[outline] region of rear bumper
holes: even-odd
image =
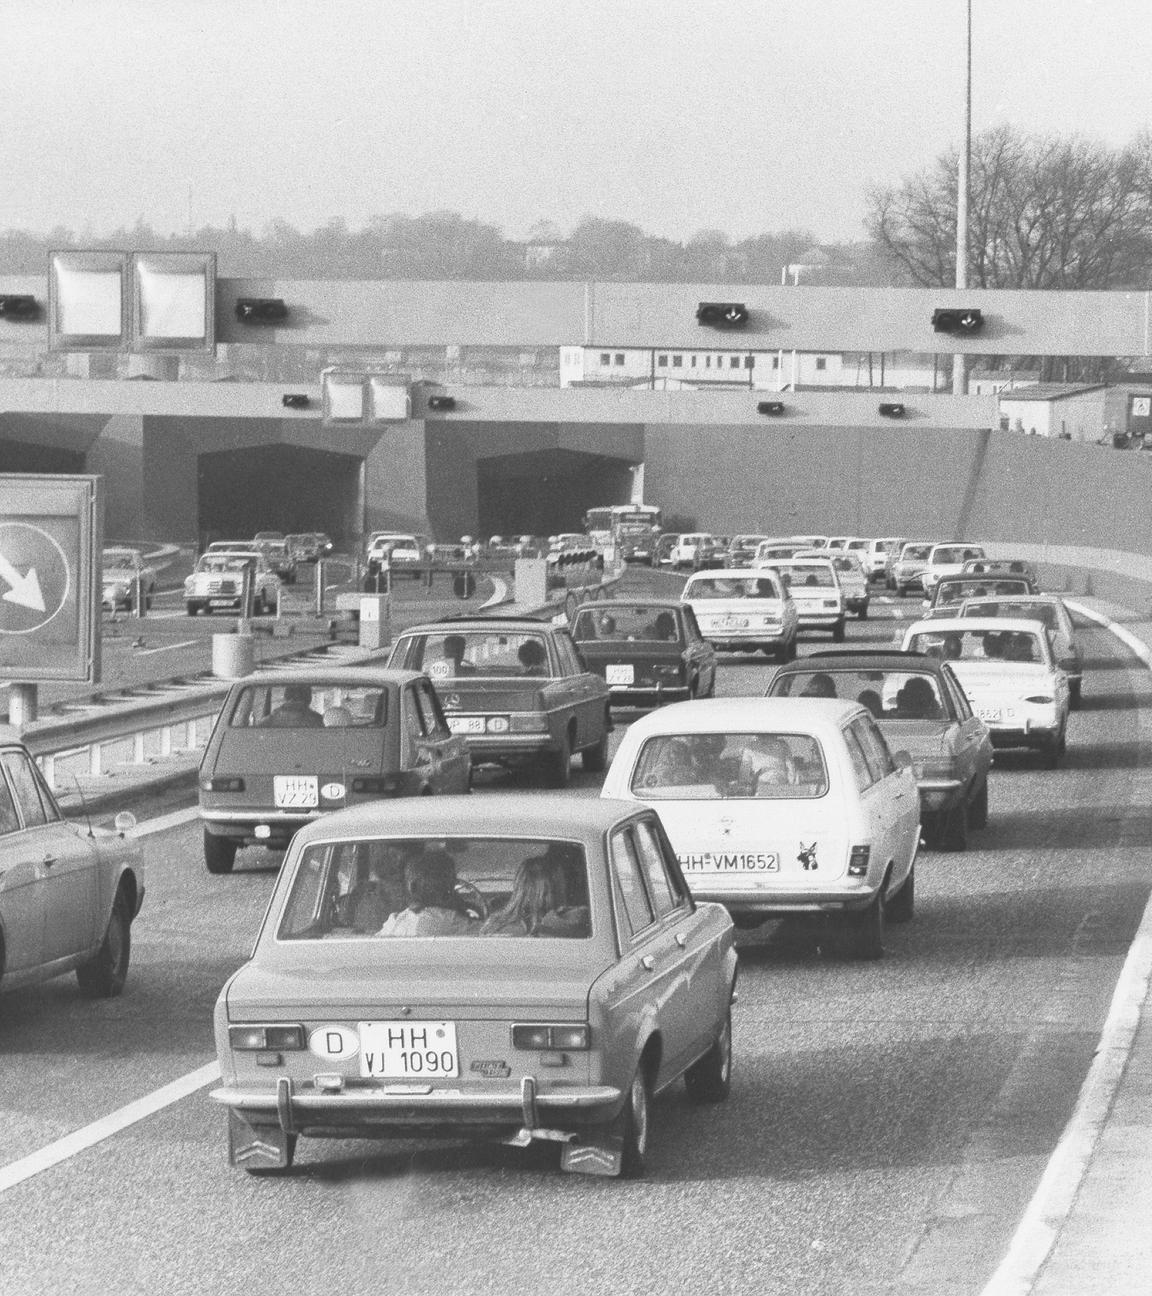
[[[800,611],[798,615],[798,627],[802,629],[807,628],[831,628],[837,625],[844,618],[845,612],[843,608],[824,612],[808,612]]]
[[[934,812],[951,808],[962,796],[965,784],[959,779],[950,779],[934,778],[918,780],[918,787],[922,810]]]
[[[274,843],[286,843],[298,829],[340,807],[301,811],[219,810],[200,807],[199,813],[204,829],[211,834],[241,843],[266,845]],[[257,828],[265,828],[266,832],[257,833]]]
[[[787,892],[773,892],[690,886],[693,897],[697,902],[710,902],[720,904],[732,914],[757,914],[767,917],[803,913],[844,913],[865,908],[874,899],[879,886],[878,880],[875,884],[834,886],[821,890],[798,890]]]
[[[634,708],[657,707],[669,702],[688,700],[691,696],[687,686],[679,684],[672,686],[610,686],[610,705]]]
[[[1059,740],[1059,726],[1029,726],[1025,728],[994,728],[989,724],[989,733],[993,747],[1016,747],[1047,748]]]

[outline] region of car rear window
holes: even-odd
[[[820,797],[828,791],[828,774],[821,745],[816,738],[806,734],[741,732],[737,733],[675,734],[653,736],[642,746],[632,774],[630,790],[644,801],[670,800],[774,798],[792,799]]]
[[[944,719],[948,715],[937,680],[931,673],[895,670],[854,669],[814,670],[778,674],[769,688],[768,697],[825,697],[860,702],[878,719]]]
[[[968,661],[992,661],[1043,664],[1044,658],[1039,635],[1024,631],[979,629],[970,631],[922,632],[912,635],[907,646],[909,650],[932,654],[945,660]]]
[[[933,547],[929,544],[905,545],[900,555],[901,560],[923,560],[927,558]]]
[[[354,687],[342,685],[291,683],[249,685],[239,692],[228,723],[234,728],[264,727],[281,728],[363,727],[384,728],[388,722],[388,690],[378,687]]]
[[[603,641],[616,642],[649,641],[664,642],[681,642],[679,619],[675,611],[667,608],[602,604],[594,608],[585,608],[578,614],[573,629],[573,637],[580,643]]]
[[[742,599],[780,599],[782,593],[770,575],[750,575],[737,577],[708,577],[701,579],[694,578],[687,583],[682,596],[685,600]]]
[[[400,655],[409,669],[425,671],[435,681],[468,676],[495,677],[517,677],[549,674],[547,644],[543,636],[529,631],[494,629],[491,630],[441,631],[407,637],[404,641],[407,650]]]
[[[586,939],[592,936],[587,860],[582,844],[562,840],[472,836],[434,840],[389,838],[334,841],[308,846],[300,855],[277,934],[280,940],[334,940],[360,938],[436,937]]]
[[[996,617],[1006,617],[1037,620],[1052,629],[1058,628],[1058,618],[1055,606],[1043,603],[1027,603],[992,600],[984,600],[961,609],[958,615],[965,616]]]
[[[779,572],[784,583],[793,589],[800,588],[835,588],[836,581],[831,564],[822,563],[817,566],[807,566],[780,564],[774,564]]]

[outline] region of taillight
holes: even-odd
[[[564,1051],[586,1050],[590,1049],[590,1027],[586,1024],[576,1025],[512,1025],[512,1043],[515,1048],[527,1050],[541,1050]]]
[[[243,792],[245,788],[245,782],[243,778],[237,777],[230,777],[216,776],[202,780],[201,785],[204,791],[215,792]]]
[[[356,794],[374,795],[378,796],[391,794],[397,791],[402,780],[401,776],[393,775],[354,778],[351,782],[351,793]]]
[[[848,876],[865,876],[868,870],[871,849],[869,845],[855,845],[851,848],[848,866]]]
[[[303,1025],[244,1025],[229,1027],[229,1040],[231,1048],[236,1051],[301,1050],[305,1049],[304,1029]]]
[[[510,731],[514,733],[540,733],[548,731],[547,717],[541,712],[522,712],[513,714],[509,717],[510,725]]]

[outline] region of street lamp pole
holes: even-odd
[[[968,248],[969,179],[971,150],[972,55],[972,0],[966,0],[965,108],[963,144],[959,155],[956,235],[955,287],[960,290],[968,288]],[[967,395],[967,357],[962,354],[953,354],[952,394]]]

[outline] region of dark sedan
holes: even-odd
[[[715,694],[717,652],[702,636],[691,608],[669,600],[605,601],[583,606],[577,614],[571,632],[590,669],[607,681],[613,705],[643,708]]]
[[[838,697],[867,705],[892,751],[905,750],[912,756],[920,797],[923,834],[928,845],[948,850],[966,849],[969,828],[985,828],[988,814],[988,775],[994,754],[987,726],[975,716],[950,666],[935,656],[912,652],[863,650],[817,652],[780,668],[766,694],[771,697]]]

